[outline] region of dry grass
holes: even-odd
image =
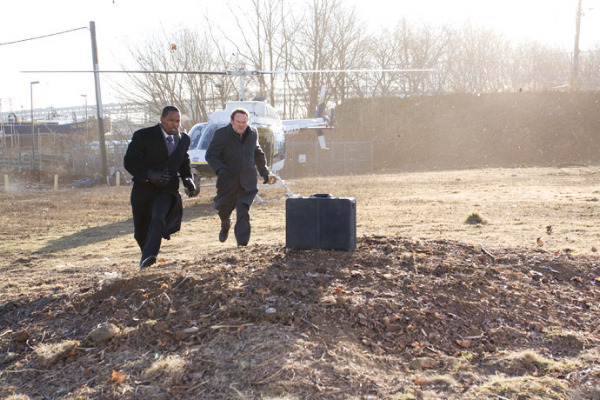
[[[31,189],[0,194],[1,272],[7,278],[0,283],[0,351],[0,379],[6,382],[0,392],[4,398],[148,398],[380,399],[402,399],[593,398],[598,390],[597,333],[599,261],[594,252],[600,244],[598,221],[598,167],[467,170],[298,179],[289,186],[295,194],[306,196],[316,192],[356,198],[358,248],[355,252],[291,251],[285,249],[285,200],[256,203],[251,210],[253,230],[250,247],[238,249],[234,242],[218,243],[219,222],[211,203],[215,188],[205,186],[199,198],[185,200],[183,229],[162,247],[158,266],[139,272],[139,251],[133,239],[127,187],[49,190]],[[106,321],[115,324],[122,332],[107,343],[92,343],[85,339],[91,331]],[[487,222],[470,226],[464,222],[475,212]]]

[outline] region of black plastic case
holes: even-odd
[[[314,194],[307,198],[302,197],[288,198],[286,202],[286,247],[298,249],[354,250],[356,246],[356,202],[354,198],[345,198],[333,197],[329,194]]]

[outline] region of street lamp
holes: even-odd
[[[32,136],[31,134],[32,152],[32,170],[34,170],[35,158],[35,130],[34,121],[33,100],[33,85],[38,84],[39,84],[39,81],[34,81],[30,82],[30,98],[31,104],[30,102],[31,110],[31,128]]]

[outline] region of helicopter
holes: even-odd
[[[307,119],[281,120],[276,109],[264,101],[256,100],[243,100],[226,102],[223,110],[216,111],[209,116],[208,121],[195,124],[189,132],[192,142],[188,152],[194,175],[200,178],[210,178],[215,176],[205,159],[206,150],[216,130],[229,124],[231,112],[237,108],[244,108],[250,113],[249,125],[253,127],[258,131],[259,143],[265,154],[268,168],[273,172],[278,175],[285,165],[285,135],[302,130],[315,129],[321,148],[326,149],[323,129],[332,129],[333,109],[331,111],[331,117],[324,116],[326,87],[323,83],[320,91],[315,118]]]

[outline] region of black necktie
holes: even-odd
[[[169,155],[172,154],[173,151],[175,146],[174,145],[174,140],[173,136],[169,135],[166,139],[167,139],[168,151]]]

